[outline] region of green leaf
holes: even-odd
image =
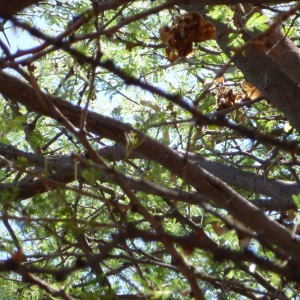
[[[23,157],[17,157],[17,161],[18,165],[19,166],[24,168],[28,166],[28,162],[27,158]]]
[[[82,176],[86,182],[92,185],[98,180],[103,181],[106,176],[105,172],[104,172],[101,170],[93,168],[85,168],[87,169],[83,169],[81,173]]]
[[[296,195],[292,195],[292,198],[295,204],[299,209],[300,207],[300,194]]]
[[[232,19],[233,15],[233,12],[228,6],[224,5],[217,5],[209,7],[209,12],[208,14],[212,19],[217,20],[224,23],[228,23]]]
[[[256,12],[246,23],[246,25],[245,25],[248,30],[253,31],[255,30],[264,31],[268,28],[268,23],[267,25],[268,20],[267,16],[263,15],[262,15],[258,12]]]
[[[173,293],[174,292],[169,290],[165,290],[163,291],[155,291],[154,294],[153,299],[159,299],[164,300],[169,299],[169,298]]]
[[[234,270],[230,270],[228,274],[225,276],[229,279],[235,278],[234,277],[236,273],[236,271]]]
[[[283,28],[284,34],[285,35],[288,37],[292,37],[295,36],[295,35],[297,31],[295,27],[290,27],[286,28]]]
[[[229,33],[229,42],[228,46],[232,47],[237,48],[241,47],[244,43],[243,38],[242,40],[242,35],[240,34],[231,33],[230,35]]]

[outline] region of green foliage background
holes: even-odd
[[[58,289],[62,288],[76,299],[124,299],[115,295],[142,295],[147,299],[191,299],[190,286],[185,277],[177,271],[169,253],[160,242],[146,242],[141,239],[127,240],[113,248],[101,262],[102,273],[110,279],[111,289],[105,284],[104,275],[95,275],[90,268],[80,268],[81,262],[88,259],[87,250],[80,245],[79,238],[82,234],[88,236],[90,247],[101,256],[101,248],[112,242],[121,227],[127,224],[152,233],[151,224],[132,206],[126,193],[110,179],[106,173],[90,161],[90,165],[79,172],[76,180],[57,189],[20,201],[14,201],[17,193],[2,191],[0,195],[2,216],[8,214],[10,223],[21,244],[28,264],[46,270],[79,267],[66,276],[39,274],[40,278]],[[89,109],[131,125],[145,134],[162,143],[184,153],[188,151],[208,159],[271,178],[295,182],[299,173],[299,162],[296,156],[255,141],[227,128],[210,125],[201,127],[195,124],[189,113],[165,99],[135,86],[129,85],[107,70],[82,63],[65,51],[49,48],[31,61],[21,56],[20,61],[34,68],[32,73],[41,89],[82,107],[89,101]],[[214,39],[195,46],[194,54],[171,64],[166,58],[165,50],[159,36],[159,27],[172,22],[176,17],[185,12],[177,8],[170,8],[129,23],[112,34],[97,36],[95,26],[102,32],[135,15],[165,2],[163,1],[134,1],[117,9],[102,12],[87,22],[69,37],[72,47],[84,55],[95,57],[99,48],[103,53],[101,60],[111,60],[126,73],[172,94],[179,94],[189,103],[197,102],[199,112],[208,115],[216,113],[215,98],[211,92],[216,88],[215,79],[225,65],[224,84],[241,94],[244,76],[220,49]],[[274,272],[268,272],[248,262],[235,263],[229,260],[219,260],[203,249],[196,249],[187,255],[188,250],[176,245],[186,264],[198,274],[200,286],[208,299],[246,299],[248,294],[257,295],[258,299],[268,299],[268,286],[278,289],[290,300],[299,293],[298,283],[286,282],[284,277]],[[3,98],[0,103],[2,120],[0,143],[14,146],[23,151],[54,157],[65,155],[81,156],[87,150],[78,138],[61,124],[48,117],[38,115]],[[222,248],[240,251],[239,240],[234,229],[219,236],[213,228],[214,222],[223,227],[222,217],[229,215],[222,208],[212,208],[210,212],[198,206],[179,201],[172,201],[151,194],[134,191],[141,204],[155,217],[161,220],[166,233],[180,237],[192,234],[194,226],[204,229],[206,234]],[[258,102],[226,114],[226,120],[283,141],[299,141],[299,136],[280,111],[264,99]],[[54,38],[74,22],[79,15],[90,9],[90,1],[52,1],[28,8],[19,18]],[[179,191],[196,192],[193,188],[158,164],[147,159],[133,158],[106,162],[117,171],[133,179],[145,179]],[[37,286],[24,283],[19,273],[0,273],[0,299],[52,299],[51,294]],[[51,173],[46,161],[44,170],[21,158],[10,163],[1,164],[0,179],[3,184],[26,178],[34,173],[43,176]],[[213,20],[229,23],[232,53],[245,42],[233,22],[234,14],[228,6],[207,7],[208,16]],[[16,250],[16,245],[6,227],[1,225],[1,258],[8,259]],[[265,248],[253,238],[248,248],[257,256],[278,264],[282,263],[270,248]],[[248,19],[246,26],[248,31],[264,31],[268,29],[267,17],[257,12]],[[97,150],[115,144],[110,140],[89,134],[90,144]],[[298,39],[299,20],[283,24],[292,39]],[[132,152],[140,141],[134,134],[127,136],[127,152]],[[236,190],[250,201],[260,198],[258,194],[240,188]],[[282,212],[267,211],[272,220],[282,219]],[[268,282],[265,286],[255,280],[252,273]],[[284,225],[296,226],[298,218]],[[266,10],[270,17],[275,13],[271,10]],[[18,40],[10,42],[18,44]]]

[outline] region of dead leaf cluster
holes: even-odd
[[[233,106],[239,101],[243,98],[243,94],[240,92],[231,88],[223,86],[219,86],[221,87],[217,87],[214,92],[216,100],[216,110],[218,111],[229,108]]]
[[[245,102],[256,99],[257,98],[262,96],[262,93],[254,86],[250,83],[246,81],[245,80],[241,86],[242,90],[240,90],[230,87],[222,85],[216,87],[213,92],[214,95],[216,100],[216,110],[218,111],[226,109],[231,107],[241,102]],[[224,82],[220,82],[220,78],[217,78],[216,83],[219,84],[223,84]]]
[[[175,19],[171,27],[167,26],[160,28],[160,36],[162,41],[166,46],[166,52],[168,60],[172,62],[181,57],[185,57],[193,52],[193,43],[201,42],[212,39],[216,39],[216,32],[215,27],[212,23],[205,21],[199,12],[189,12]]]

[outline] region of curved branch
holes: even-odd
[[[136,138],[139,142],[136,146],[134,150],[138,153],[145,156],[161,165],[172,173],[184,178],[185,182],[193,186],[200,192],[209,197],[215,205],[226,209],[231,215],[257,233],[257,238],[263,245],[276,245],[281,254],[295,259],[295,265],[299,264],[299,270],[300,268],[299,254],[300,250],[300,237],[291,233],[283,226],[271,220],[259,209],[229,187],[222,181],[198,166],[194,163],[185,160],[184,156],[170,148],[144,135],[130,126],[121,123],[111,118],[89,111],[87,114],[87,120],[86,129],[90,132],[102,137],[110,139],[121,144],[126,145],[126,136],[135,132]],[[60,122],[62,114],[75,126],[79,127],[82,113],[82,109],[58,98],[36,90],[18,79],[1,72],[0,77],[1,92],[13,101],[23,104],[28,108],[36,112],[52,118]],[[50,102],[62,113],[57,114],[42,104]]]
[[[212,161],[196,154],[188,153],[188,159],[225,182],[230,185],[249,191],[251,193],[257,193],[271,198],[270,200],[260,201],[255,201],[256,206],[270,210],[284,210],[292,208],[296,208],[291,196],[300,193],[300,187],[297,183],[275,179],[269,179],[264,176],[241,170],[232,166],[227,166],[221,163]],[[119,145],[115,146],[108,146],[99,150],[99,154],[106,159],[112,161],[116,161],[124,159],[128,157],[131,158],[148,158],[134,151],[132,151],[129,156],[126,152],[126,147]],[[182,151],[182,155],[186,154]]]
[[[258,207],[270,209],[271,208],[275,210],[288,209],[295,206],[291,196],[300,193],[300,186],[296,183],[275,179],[269,179],[262,175],[260,175],[238,169],[232,166],[227,166],[220,163],[208,160],[198,155],[193,154],[189,154],[189,159],[197,163],[201,167],[205,169],[227,183],[236,187],[241,188],[253,193],[258,193],[272,198],[272,200],[267,200],[264,202],[255,202]]]
[[[300,194],[300,186],[293,182],[274,179],[269,179],[264,176],[241,170],[231,166],[227,166],[221,163],[212,161],[195,154],[189,153],[188,156],[189,160],[196,163],[197,165],[211,173],[228,184],[248,191],[251,193],[257,193],[273,199],[262,201],[255,201],[255,206],[269,210],[286,210],[294,207],[295,205],[292,199],[292,195]],[[58,187],[55,182],[66,183],[72,182],[75,178],[75,163],[73,157],[67,156],[52,157],[20,151],[17,148],[0,143],[0,154],[12,161],[16,160],[20,157],[26,158],[28,164],[38,167],[42,169],[46,168],[48,172],[55,172],[48,179],[54,182],[46,186],[44,181],[38,179],[28,182],[22,182],[11,184],[0,184],[0,191],[9,190],[14,186],[18,191],[17,199],[26,199],[44,191]],[[180,200],[184,201],[184,198],[191,200],[194,195],[187,193],[186,196],[173,190],[145,181],[130,180],[127,178],[129,186],[135,190],[150,193],[156,195]],[[100,156],[110,161],[119,161],[128,158],[135,158],[148,159],[133,150],[128,156],[125,146],[119,145],[115,146],[108,146],[101,148],[98,152]],[[80,164],[77,166],[78,172],[78,177],[81,177],[80,172],[82,168]]]

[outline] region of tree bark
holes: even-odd
[[[33,4],[36,4],[42,0],[0,0],[0,17],[8,18],[14,15],[22,10],[27,7]]]
[[[191,162],[195,162],[198,166],[206,170],[230,185],[249,191],[249,193],[257,193],[272,198],[268,200],[259,200],[255,201],[256,206],[262,208],[270,210],[279,211],[290,209],[295,207],[292,196],[300,193],[300,186],[292,182],[273,179],[269,179],[264,176],[243,171],[231,166],[227,166],[220,163],[208,160],[200,156],[190,153],[188,157]],[[49,175],[48,179],[54,182],[45,182],[45,181],[28,176],[27,180],[22,179],[19,182],[0,184],[0,191],[11,190],[15,189],[19,192],[14,195],[16,200],[21,200],[29,198],[39,193],[43,193],[51,189],[59,188],[61,183],[66,184],[78,179],[82,178],[81,173],[82,167],[79,162],[77,166],[77,178],[75,178],[75,165],[76,163],[72,157],[68,156],[50,157],[21,151],[11,146],[5,145],[0,143],[0,154],[10,161],[14,161],[23,156],[29,165],[37,167],[43,170],[46,168]],[[128,155],[125,147],[121,145],[104,147],[98,151],[100,156],[109,161],[119,161],[127,158],[132,159],[138,158],[143,159],[148,158],[133,151]],[[154,188],[150,189],[146,182],[138,182],[128,181],[128,184],[135,190],[152,193]],[[163,191],[165,187],[161,186],[157,186],[157,190]],[[174,192],[171,197],[175,197],[176,193]]]
[[[191,185],[200,193],[210,198],[214,206],[226,209],[228,213],[248,227],[257,234],[257,238],[264,246],[276,245],[279,252],[287,258],[292,257],[300,271],[300,261],[299,257],[300,247],[300,237],[291,233],[283,226],[270,219],[266,214],[229,187],[222,181],[190,161],[185,159],[185,157],[174,150],[144,135],[130,126],[121,123],[111,118],[89,111],[87,114],[87,119],[86,130],[99,136],[110,139],[118,143],[125,145],[127,144],[126,136],[135,132],[136,138],[139,142],[133,149],[143,155],[156,162],[174,174],[184,179],[186,183]],[[63,124],[62,115],[72,123],[75,127],[79,128],[83,111],[81,108],[54,96],[48,95],[31,87],[18,79],[0,71],[0,90],[3,95],[16,102],[20,103],[28,108],[28,109],[52,118]],[[55,106],[56,110],[54,111],[48,108]],[[61,114],[57,113],[59,110]]]
[[[230,31],[227,25],[223,23],[209,20],[215,24],[217,31],[217,42],[224,53],[230,58],[234,55],[233,63],[241,70],[247,80],[259,89],[268,100],[280,110],[281,110],[294,128],[300,133],[300,90],[298,82],[300,75],[298,67],[300,63],[300,52],[291,42],[288,38],[281,39],[278,45],[269,53],[259,51],[250,43],[242,51],[232,54],[232,50],[229,46],[229,40],[228,38]],[[190,11],[197,10],[203,13],[204,6],[196,2],[189,5],[179,5],[184,9]],[[244,41],[246,42],[253,38],[255,34],[247,33],[249,38]]]

